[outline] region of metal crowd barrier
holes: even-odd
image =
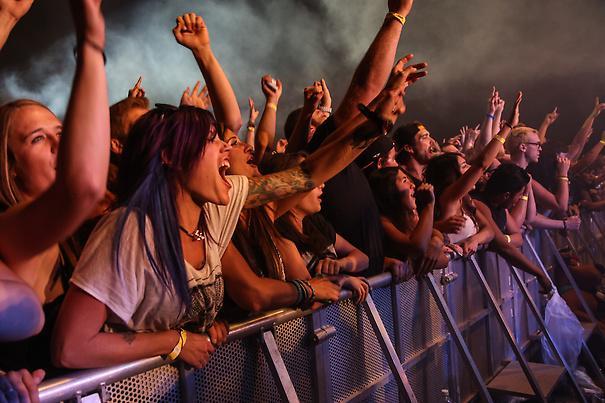
[[[402,284],[392,285],[390,273],[369,278],[372,290],[365,304],[357,306],[347,299],[351,294],[343,292],[341,301],[315,312],[286,309],[270,312],[231,327],[228,343],[217,350],[206,367],[199,370],[186,369],[180,362],[168,364],[158,357],[109,368],[79,371],[63,377],[45,381],[40,388],[41,403],[73,399],[80,401],[93,393],[99,401],[124,402],[165,402],[196,401],[200,402],[263,401],[409,401],[432,402],[445,401],[446,393],[453,402],[467,401],[477,396],[483,401],[492,401],[485,385],[516,357],[498,323],[498,310],[521,351],[527,355],[533,354],[539,338],[539,326],[524,296],[529,296],[538,305],[533,309],[542,311],[537,282],[533,276],[520,274],[518,284],[511,274],[511,267],[493,252],[479,252],[474,260],[453,260],[446,271],[435,272],[424,281],[411,280]],[[532,246],[547,270],[554,260],[538,233],[532,235]],[[492,293],[497,309],[489,301],[474,271],[479,267]]]

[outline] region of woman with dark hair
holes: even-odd
[[[235,133],[239,110],[231,87],[211,49],[208,32],[202,18],[191,13],[179,17],[173,32],[178,43],[192,50],[206,82],[218,122],[207,111],[193,107],[156,108],[139,119],[133,128],[123,155],[118,196],[122,206],[99,223],[88,243],[74,275],[55,331],[54,356],[57,363],[69,367],[96,367],[116,364],[157,355],[165,355],[172,360],[179,357],[188,364],[199,368],[207,363],[215,347],[226,340],[226,329],[213,321],[223,302],[223,283],[220,260],[227,247],[242,208],[251,208],[310,189],[330,178],[353,160],[372,139],[385,130],[405,109],[403,94],[407,77],[416,68],[399,66],[376,102],[376,111],[367,113],[371,120],[359,114],[339,128],[331,141],[309,157],[303,166],[275,174],[253,178],[242,176],[226,176],[230,147],[218,137],[219,123]],[[302,291],[312,296],[312,289],[308,287]],[[112,332],[100,331],[104,326]]]
[[[416,274],[420,276],[436,268],[443,268],[448,265],[448,260],[443,251],[443,237],[438,231],[433,229],[434,204],[433,187],[425,183],[416,188],[413,179],[399,167],[388,167],[376,171],[370,176],[369,181],[381,214],[381,223],[384,233],[385,254],[401,260],[411,260],[415,262],[414,267]]]
[[[482,213],[476,211],[469,194],[493,162],[501,150],[512,127],[518,123],[519,117],[519,106],[523,96],[519,92],[509,120],[511,124],[507,124],[491,140],[483,150],[480,156],[469,165],[461,154],[453,153],[445,153],[430,160],[425,172],[426,181],[435,187],[436,209],[436,218],[443,220],[456,215],[464,217],[465,222],[461,230],[455,234],[444,234],[450,243],[458,243],[462,246],[464,254],[467,255],[475,252],[480,244],[488,243],[493,238],[493,233]]]

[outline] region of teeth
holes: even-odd
[[[230,165],[229,161],[226,160],[221,163],[220,168],[230,168]]]

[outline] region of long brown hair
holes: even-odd
[[[11,172],[15,162],[14,156],[8,146],[8,142],[9,136],[12,130],[13,117],[17,111],[24,107],[33,106],[41,107],[50,111],[46,106],[36,101],[27,99],[19,99],[0,106],[0,203],[0,208],[3,210],[18,204],[22,201],[23,197],[18,185],[15,180],[15,176]]]

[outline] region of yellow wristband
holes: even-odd
[[[248,132],[253,132],[255,131],[255,127],[253,126],[248,126],[247,129]]]
[[[499,135],[494,135],[496,136],[492,137],[503,144],[505,144],[506,140],[506,139]]]
[[[605,139],[602,139],[599,141],[600,143],[605,145]]]
[[[167,356],[169,360],[173,361],[177,359],[181,352],[185,344],[187,337],[187,333],[184,329],[180,329],[179,340],[178,342],[173,349]]]
[[[511,239],[510,235],[506,234],[504,235],[507,241],[507,243],[511,243],[512,239]]]
[[[559,176],[558,179],[564,181],[569,182],[569,178],[565,176]]]
[[[398,13],[394,12],[388,12],[386,17],[390,16],[394,18],[399,21],[402,25],[402,26],[404,25],[406,21],[406,17]]]
[[[275,111],[277,111],[277,105],[274,103],[267,103],[266,106],[267,108],[272,109]]]
[[[524,195],[522,196],[521,196],[520,200],[527,201],[528,201],[528,196]]]

